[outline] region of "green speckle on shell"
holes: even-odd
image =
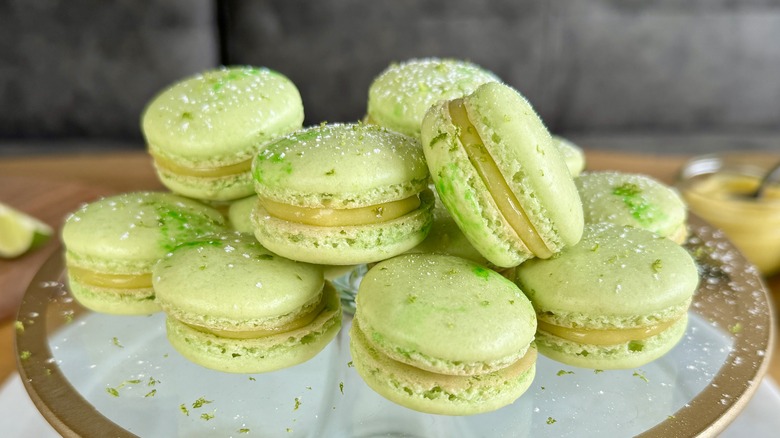
[[[475,267],[473,270],[474,274],[479,277],[486,280],[490,277],[490,272],[488,269],[480,267]]]
[[[613,188],[613,195],[621,197],[623,202],[626,206],[634,219],[644,226],[651,224],[654,218],[662,214],[658,207],[652,204],[648,201],[641,188],[637,184],[628,182]]]

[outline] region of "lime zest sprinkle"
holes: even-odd
[[[737,323],[729,327],[729,331],[733,334],[737,334],[741,332],[743,328],[742,324],[738,322]]]
[[[354,366],[353,361],[349,361],[347,364],[347,365],[349,368],[353,368]]]
[[[150,377],[148,383],[147,381],[147,386],[154,386],[158,383],[160,383],[160,381],[155,379],[152,377]]]
[[[343,381],[339,383],[339,388],[342,395],[344,394],[344,383]]]
[[[594,369],[594,374],[599,374],[604,372],[604,370],[600,369]]]
[[[557,376],[561,376],[570,374],[574,374],[574,371],[559,370],[556,374]]]
[[[68,324],[72,322],[74,318],[74,311],[72,310],[67,310],[62,313],[62,315],[66,323]]]
[[[24,333],[25,329],[24,324],[22,321],[17,320],[16,322],[15,320],[15,329],[20,333]]]
[[[144,397],[146,398],[155,396],[157,391],[156,389],[152,389],[151,391],[146,394],[145,395]]]
[[[206,421],[213,419],[215,416],[214,414],[206,413],[202,413],[200,416],[200,418]]]
[[[189,416],[189,411],[184,403],[182,403],[179,408],[180,408],[181,412],[187,416]]]
[[[251,376],[250,375],[248,379],[251,381],[256,381],[256,378],[255,378]]]
[[[242,428],[238,430],[238,433],[242,434],[246,434],[250,432],[250,429],[248,428]]]
[[[649,382],[648,378],[645,376],[644,372],[641,372],[641,370],[638,370],[633,372],[632,376],[640,378],[642,380],[647,383]]]
[[[656,259],[652,264],[652,268],[655,273],[659,273],[663,267],[662,260],[660,259]]]
[[[301,399],[300,397],[296,397],[293,411],[297,411],[301,405],[302,403]]]
[[[114,397],[119,397],[119,391],[115,388],[111,387],[107,387],[106,390],[106,392],[110,395]]]
[[[550,425],[556,423],[557,420],[551,417],[548,417],[546,421],[546,424]]]
[[[32,355],[31,351],[25,350],[23,351],[21,351],[19,356],[21,360],[25,360],[29,359]]]
[[[200,397],[192,404],[192,408],[195,409],[201,408],[203,406],[207,404],[209,404],[213,402],[213,400],[208,400],[204,398],[206,397]]]

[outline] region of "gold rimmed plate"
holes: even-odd
[[[225,374],[203,368],[186,361],[166,343],[163,314],[137,317],[102,315],[85,310],[71,298],[63,278],[64,266],[60,251],[48,260],[30,284],[19,312],[16,338],[19,368],[26,390],[46,419],[64,436],[371,436],[387,434],[415,436],[532,436],[637,435],[649,437],[717,435],[740,413],[756,390],[768,366],[772,342],[772,313],[766,289],[758,273],[720,232],[694,217],[687,247],[697,260],[702,278],[691,308],[689,327],[682,341],[667,355],[638,369],[602,372],[567,366],[540,356],[536,378],[526,394],[512,405],[491,413],[464,417],[450,417],[422,414],[391,404],[367,388],[351,366],[348,345],[349,315],[345,315],[345,326],[338,338],[314,359],[301,365],[271,373],[252,375]]]

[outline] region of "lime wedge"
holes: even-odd
[[[50,226],[20,211],[14,209],[4,204],[0,203],[0,257],[7,258],[17,257],[34,247],[41,245],[51,237],[53,231]]]

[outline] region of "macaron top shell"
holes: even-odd
[[[698,282],[698,272],[693,260],[686,250],[670,240],[643,229],[604,223],[586,225],[582,240],[576,245],[566,248],[557,256],[547,260],[532,259],[522,264],[516,270],[516,281],[530,299],[542,318],[561,325],[575,324],[581,327],[625,328],[625,326],[640,326],[677,317],[687,309]]]
[[[128,273],[149,272],[154,264],[167,253],[182,243],[222,231],[225,227],[225,220],[217,210],[196,201],[173,194],[162,192],[132,192],[104,198],[84,205],[67,217],[61,235],[67,251],[68,262],[87,268],[101,270],[101,265],[111,265],[114,270],[126,269]]]
[[[484,372],[507,365],[519,359],[527,350],[536,330],[536,319],[532,306],[515,284],[493,271],[474,263],[454,256],[427,254],[409,254],[396,257],[379,263],[366,274],[359,287],[356,316],[362,330],[375,346],[389,356],[413,366],[445,374],[469,374],[475,371]]]
[[[583,201],[584,218],[587,223],[609,222],[621,225],[629,225],[647,229],[665,236],[673,236],[680,233],[680,228],[685,226],[688,211],[681,197],[671,188],[645,175],[606,171],[604,172],[587,172],[574,179]]]
[[[412,136],[419,136],[421,122],[427,110],[439,100],[458,98],[471,93],[480,85],[486,82],[500,81],[494,74],[472,63],[453,59],[424,58],[409,60],[405,62],[391,65],[380,74],[372,83],[369,89],[367,114],[372,121],[393,130]]]
[[[552,253],[580,240],[583,225],[582,205],[572,177],[560,152],[553,143],[550,134],[529,103],[517,91],[506,85],[493,82],[482,85],[472,94],[463,98],[462,102],[469,119],[508,188],[517,199],[534,231]],[[489,260],[498,266],[511,267],[530,257],[529,249],[513,230],[505,218],[500,217],[496,199],[508,197],[504,189],[490,188],[474,167],[460,137],[461,128],[453,122],[449,108],[450,102],[440,102],[429,110],[424,120],[421,134],[425,155],[437,190],[441,198],[471,242]],[[501,246],[515,245],[504,252]]]
[[[158,262],[153,271],[153,283],[157,298],[164,310],[181,321],[213,329],[234,330],[270,329],[289,321],[314,308],[320,299],[324,284],[322,269],[316,266],[293,261],[274,254],[264,248],[251,236],[238,233],[231,233],[215,238],[196,241],[178,247],[168,256]]]
[[[151,152],[192,167],[210,167],[241,162],[251,158],[259,146],[266,141],[300,128],[304,117],[301,97],[296,87],[287,77],[270,69],[244,66],[219,68],[196,75],[174,84],[159,94],[149,103],[142,116],[142,128]]]
[[[322,208],[352,208],[369,206],[391,201],[404,199],[418,193],[427,187],[429,175],[422,149],[418,140],[375,125],[357,124],[326,124],[302,130],[272,142],[255,157],[252,170],[255,182],[255,190],[262,197],[275,201],[303,207]]]

